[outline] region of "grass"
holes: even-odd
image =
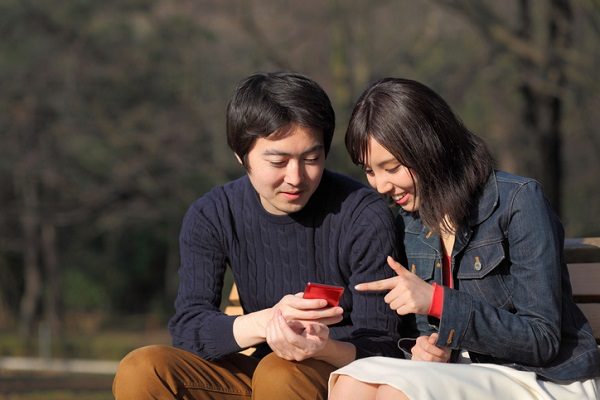
[[[0,400],[66,400],[83,399],[96,400],[113,399],[111,389],[113,376],[107,375],[72,374],[45,372],[0,371]]]
[[[0,370],[0,400],[113,400],[111,389],[113,375],[74,374],[30,371],[25,372]],[[54,357],[100,360],[119,360],[131,350],[149,344],[170,344],[170,338],[166,329],[158,324],[153,324],[149,327],[141,327],[130,321],[126,324],[105,324],[111,328],[97,326],[96,330],[90,329],[85,330],[75,329],[65,332],[59,343],[52,343],[51,352]],[[37,341],[26,342],[14,331],[0,331],[0,356],[11,356],[34,357],[40,353]],[[115,326],[122,328],[115,330]]]
[[[6,356],[35,357],[48,352],[54,357],[99,360],[121,360],[130,350],[151,344],[170,344],[171,340],[166,328],[165,317],[153,315],[129,316],[108,316],[103,314],[86,312],[78,314],[71,314],[65,318],[66,323],[59,341],[55,340],[42,352],[39,343],[45,342],[37,339],[26,341],[17,333],[16,327],[0,326],[0,357]],[[111,389],[113,376],[107,375],[72,374],[28,371],[24,372],[0,370],[0,400],[114,400]],[[224,298],[229,295],[228,288]]]
[[[59,343],[51,344],[51,354],[56,357],[63,358],[76,358],[110,360],[119,360],[132,349],[149,344],[169,344],[170,340],[166,331],[108,331],[91,334],[81,335],[66,334]],[[29,344],[15,334],[5,332],[0,334],[0,356],[15,356],[34,357],[39,355],[39,349],[37,343]]]

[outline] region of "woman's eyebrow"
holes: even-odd
[[[376,164],[377,166],[382,168],[386,165],[392,163],[397,164],[395,163],[399,163],[399,162],[396,158],[392,156],[392,157],[380,161]]]

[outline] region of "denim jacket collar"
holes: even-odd
[[[499,194],[495,171],[491,173],[478,201],[473,206],[468,219],[469,221],[469,226],[475,226],[482,223],[484,221],[490,216],[498,204]],[[413,218],[411,222],[406,225],[405,230],[408,233],[415,234],[419,234],[423,233],[427,237],[429,230],[421,224],[420,220]]]
[[[472,233],[473,227],[480,224],[490,217],[498,205],[499,194],[495,170],[490,175],[483,189],[479,199],[473,206],[468,218],[468,226],[459,226],[456,236],[455,248],[453,254],[461,251],[468,243]],[[419,219],[411,218],[411,220],[405,227],[405,233],[418,235],[422,243],[432,248],[440,255],[441,251],[439,236],[432,233],[428,228],[423,225]]]
[[[469,218],[469,225],[472,227],[480,224],[488,218],[489,218],[498,205],[499,193],[495,170],[490,175],[477,202],[472,208]]]

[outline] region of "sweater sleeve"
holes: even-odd
[[[374,194],[367,202],[356,208],[352,220],[352,225],[348,230],[347,240],[343,249],[348,256],[348,260],[352,271],[349,280],[349,288],[352,294],[352,306],[351,317],[353,330],[347,340],[355,345],[357,349],[357,358],[379,355],[394,357],[403,357],[402,353],[397,344],[400,336],[413,336],[414,316],[401,317],[388,307],[383,298],[388,292],[359,292],[354,289],[355,284],[388,278],[394,276],[394,272],[387,264],[387,256],[391,256],[398,260],[397,242],[394,218],[391,211],[383,200]]]
[[[180,234],[180,250],[179,289],[175,304],[176,312],[168,324],[174,345],[197,354],[209,360],[241,350],[233,336],[233,324],[235,317],[226,315],[219,310],[224,275],[227,263],[227,258],[218,228],[218,215],[214,202],[209,198],[202,198],[189,208],[184,218]]]

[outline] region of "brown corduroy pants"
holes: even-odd
[[[260,360],[242,354],[236,353],[215,361],[208,361],[188,351],[165,345],[153,345],[137,349],[128,354],[120,363],[113,384],[113,393],[116,400],[181,399],[209,399],[230,400],[252,399],[261,400],[326,399],[329,374],[336,368],[328,363],[312,359],[298,362],[284,360],[272,353]]]

